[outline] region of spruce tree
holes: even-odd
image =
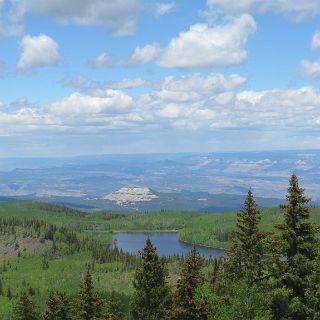
[[[310,200],[304,194],[304,189],[299,186],[297,175],[293,174],[290,180],[287,197],[287,205],[281,206],[284,213],[284,223],[277,226],[281,233],[281,237],[283,244],[283,253],[284,261],[280,262],[280,266],[281,282],[282,288],[287,290],[287,305],[286,310],[281,310],[277,309],[277,314],[274,314],[275,319],[279,319],[282,316],[287,319],[302,320],[307,319],[309,314],[308,305],[306,294],[312,285],[310,281],[317,252],[316,237],[315,239],[316,228],[309,220],[309,209],[307,205]],[[279,297],[274,300],[275,307],[279,305],[278,301]],[[284,305],[282,300],[281,305]]]
[[[51,292],[49,295],[47,302],[47,310],[44,312],[43,316],[43,320],[71,320],[70,303],[69,299],[65,293],[55,292]]]
[[[253,280],[257,280],[260,276],[262,268],[263,247],[262,244],[262,234],[259,230],[259,223],[261,219],[261,211],[258,209],[251,190],[249,190],[242,208],[237,215],[237,227],[234,232],[234,236],[232,240],[232,247],[228,253],[228,261],[226,265],[228,275],[233,278],[237,278],[245,273],[246,273],[249,279]]]
[[[195,247],[191,251],[187,256],[182,269],[180,277],[177,282],[176,290],[173,295],[173,302],[171,310],[167,313],[167,319],[174,320],[204,320],[208,318],[206,302],[200,299],[197,299],[197,290],[203,282],[203,275],[201,269],[203,265],[203,258],[200,256]]]
[[[219,258],[215,257],[213,262],[212,271],[210,275],[209,281],[212,292],[218,295],[222,294],[223,290],[225,286],[224,280],[225,264],[225,259],[221,257]]]
[[[14,320],[39,320],[38,316],[36,312],[35,306],[33,302],[29,297],[26,292],[23,292],[20,296],[19,300],[14,308]]]
[[[141,258],[141,262],[135,272],[133,284],[135,291],[131,301],[131,315],[134,320],[153,320],[164,319],[165,312],[168,306],[169,300],[169,290],[166,279],[168,274],[167,268],[164,260],[157,255],[157,252],[150,239],[147,239],[145,246],[140,252]]]
[[[12,294],[11,289],[12,288],[8,287],[6,297],[7,295],[7,297],[10,301],[13,297]]]
[[[115,292],[112,292],[106,301],[105,312],[103,319],[108,320],[119,320],[123,319],[123,314],[121,310],[121,305],[119,300],[115,294]]]
[[[0,279],[0,295],[3,296],[4,294],[2,282],[2,279]]]
[[[318,256],[314,264],[314,270],[310,278],[309,277],[310,286],[306,291],[306,298],[308,307],[309,319],[320,319],[320,303],[319,305],[320,297],[320,257],[318,253]],[[318,243],[318,247],[319,249],[319,245]]]
[[[88,267],[85,275],[84,280],[81,286],[78,299],[76,305],[75,316],[76,314],[76,319],[81,320],[90,320],[99,314],[101,306],[100,301],[94,294],[94,287],[91,273],[89,267]]]

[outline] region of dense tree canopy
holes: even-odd
[[[304,189],[299,186],[297,175],[293,174],[290,180],[287,197],[287,204],[282,206],[284,214],[284,223],[277,226],[280,231],[283,244],[283,260],[279,264],[281,276],[281,284],[287,292],[286,296],[288,300],[280,314],[290,319],[301,320],[305,319],[309,316],[312,316],[313,311],[309,309],[308,305],[307,292],[312,285],[311,280],[312,273],[314,272],[314,265],[317,254],[317,248],[318,242],[316,239],[316,228],[309,220],[309,209],[307,205],[310,200],[304,194]],[[275,317],[279,317],[279,308],[276,313]]]
[[[23,292],[20,296],[20,297],[14,309],[14,320],[39,320],[39,318],[36,311],[34,302],[30,299],[26,292]]]
[[[156,249],[153,245],[150,239],[148,239],[145,246],[140,253],[141,257],[141,264],[136,270],[133,283],[135,291],[131,303],[131,315],[134,320],[151,320],[164,319],[165,313],[169,303],[169,288],[167,284],[167,279],[168,271],[164,260],[157,255]]]
[[[187,256],[182,269],[180,277],[177,282],[176,290],[173,295],[173,304],[171,309],[168,313],[168,319],[177,320],[185,320],[192,319],[199,320],[203,319],[204,320],[208,318],[206,310],[206,303],[200,299],[196,297],[197,290],[203,282],[204,280],[202,272],[203,258],[200,256],[195,247],[191,251]]]

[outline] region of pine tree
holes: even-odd
[[[77,300],[75,313],[76,315],[76,319],[81,320],[89,320],[94,319],[95,316],[99,314],[101,306],[100,304],[100,300],[96,297],[94,293],[94,289],[92,277],[89,266],[88,267],[80,290],[78,300]]]
[[[224,286],[224,275],[225,263],[224,258],[219,258],[215,257],[213,262],[212,271],[210,275],[209,281],[211,289],[212,292],[218,295],[220,294]]]
[[[177,282],[177,287],[175,292],[173,295],[173,302],[171,310],[167,313],[167,319],[174,320],[204,320],[208,318],[206,307],[206,302],[200,299],[197,299],[197,290],[203,282],[203,275],[201,269],[203,265],[203,258],[200,256],[195,247],[194,246],[190,253],[188,254],[184,263],[180,277]]]
[[[55,292],[51,292],[49,295],[47,302],[47,310],[44,312],[43,316],[43,320],[71,320],[70,303],[69,299],[65,293]]]
[[[247,273],[249,279],[256,280],[260,277],[262,266],[263,249],[262,242],[262,234],[259,230],[259,223],[261,219],[261,211],[258,209],[251,190],[249,190],[243,206],[237,216],[237,227],[234,233],[234,237],[232,240],[232,247],[228,253],[228,261],[226,265],[228,275],[233,278],[237,278],[245,273]],[[244,266],[245,270],[242,270]]]
[[[2,282],[2,279],[0,279],[0,295],[3,296],[4,294]]]
[[[156,249],[153,245],[150,239],[147,239],[145,246],[140,253],[141,257],[141,262],[135,273],[133,284],[135,291],[131,301],[131,315],[134,320],[154,320],[163,319],[169,302],[168,295],[169,297],[169,289],[166,282],[168,272],[164,260],[157,255]]]
[[[304,196],[304,189],[299,186],[297,175],[293,174],[290,180],[287,197],[287,205],[281,206],[284,213],[284,223],[276,227],[281,231],[281,236],[283,243],[283,253],[284,261],[280,262],[281,282],[282,288],[287,290],[287,298],[288,298],[286,310],[279,311],[278,307],[275,314],[275,319],[280,319],[282,312],[287,319],[302,320],[307,319],[309,311],[307,306],[308,302],[306,296],[307,292],[311,287],[310,278],[312,274],[314,262],[317,255],[316,248],[317,248],[315,236],[316,228],[309,220],[309,209],[307,205],[310,199]],[[278,296],[274,301],[274,306],[279,306],[277,299],[284,300]],[[285,305],[282,300],[281,305]]]
[[[319,254],[316,260],[315,259],[314,267],[314,271],[309,279],[310,286],[306,291],[306,299],[308,307],[309,318],[307,319],[320,319],[320,303],[319,305],[320,297],[320,257]],[[319,249],[319,245],[318,243],[318,247]]]
[[[112,292],[108,298],[106,302],[105,310],[105,314],[103,318],[103,319],[108,320],[119,320],[123,319],[123,314],[121,310],[121,307],[120,302],[116,295],[115,296],[115,292]]]
[[[39,319],[35,309],[35,306],[32,300],[30,300],[27,294],[28,293],[23,292],[20,297],[14,309],[14,320],[37,320]]]
[[[10,301],[13,297],[11,290],[10,286],[9,288],[8,286],[6,297],[7,295],[7,297]]]

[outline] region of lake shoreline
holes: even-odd
[[[209,249],[220,250],[226,252],[227,250],[227,249],[219,247],[214,247],[202,244],[187,242],[189,241],[181,240],[179,237],[179,241],[186,244],[191,245],[196,245],[196,246],[205,248]]]
[[[111,231],[111,233],[179,233],[178,230],[113,230],[115,231]]]
[[[218,247],[214,247],[207,245],[202,244],[194,243],[189,242],[180,238],[179,231],[177,230],[151,230],[153,231],[147,230],[149,231],[143,230],[124,230],[126,231],[120,230],[114,230],[110,232],[113,234],[122,234],[120,233],[127,234],[136,234],[141,233],[146,234],[150,233],[151,234],[172,233],[173,234],[174,233],[178,235],[178,241],[184,244],[192,246],[194,245],[201,248],[214,250],[218,250],[225,253],[227,252],[227,249],[225,248]]]

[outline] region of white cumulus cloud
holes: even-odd
[[[20,69],[26,69],[54,65],[58,63],[60,59],[59,49],[59,45],[51,38],[43,34],[37,36],[25,35],[19,44],[22,50],[22,53],[18,62],[16,66]]]
[[[119,60],[115,59],[111,59],[107,53],[102,53],[94,60],[89,62],[89,66],[96,68],[104,67],[127,66],[125,67],[136,66],[146,64],[150,62],[155,60],[160,54],[161,50],[160,46],[156,43],[148,44],[144,46],[137,46],[134,50],[130,57],[123,59]]]
[[[133,53],[130,58],[124,61],[123,64],[131,65],[135,65],[144,64],[148,63],[155,59],[159,54],[161,50],[159,45],[154,43],[155,44],[149,44],[145,46],[141,47],[139,46],[135,48]]]
[[[238,17],[228,17],[226,23],[219,25],[214,25],[207,23],[200,23],[190,26],[189,30],[180,33],[178,37],[173,38],[165,48],[162,48],[156,43],[136,47],[129,58],[122,60],[113,62],[114,65],[134,66],[148,63],[153,61],[158,65],[162,67],[175,68],[193,68],[224,67],[242,63],[247,59],[247,53],[246,46],[249,36],[256,31],[256,24],[251,15],[244,14]],[[109,67],[112,64],[108,63]]]
[[[178,37],[172,39],[168,46],[163,51],[157,61],[158,64],[163,67],[188,68],[219,67],[223,67],[243,63],[247,57],[247,52],[245,47],[249,36],[256,31],[256,25],[254,19],[249,15],[245,14],[235,18],[230,18],[229,21],[222,25],[213,26],[204,23],[192,25],[188,31],[180,33]]]
[[[61,100],[54,102],[47,107],[49,111],[56,115],[66,115],[66,116],[74,114],[97,114],[101,113],[112,114],[127,112],[133,105],[133,99],[129,96],[118,90],[106,89],[108,90],[100,90],[98,95],[92,95],[84,94],[76,92],[65,98]]]

